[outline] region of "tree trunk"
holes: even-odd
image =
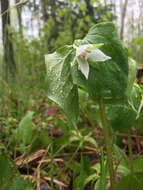
[[[46,4],[45,0],[41,0],[42,12],[42,18],[44,22],[44,26],[45,25],[49,17],[47,13]],[[49,44],[48,40],[45,40],[45,48],[48,49],[49,48]]]
[[[55,10],[57,9],[56,0],[41,0],[42,10],[44,24],[46,24],[47,20],[48,20],[49,16],[47,12],[47,7],[49,6],[51,9],[50,17],[52,17],[52,20],[53,18],[55,24],[53,26],[51,29],[50,35],[47,38],[46,36],[47,40],[46,38],[46,43],[45,45],[48,50],[52,49],[54,47],[51,47],[50,43],[52,39],[56,39],[58,36],[59,29],[58,28],[58,24],[59,26],[58,22],[56,12]]]
[[[3,57],[4,63],[5,77],[7,81],[9,72],[11,73],[13,77],[15,76],[16,72],[16,65],[14,59],[14,52],[13,45],[11,41],[11,35],[13,35],[9,32],[10,20],[10,15],[8,10],[9,8],[9,1],[7,0],[1,0],[1,5],[2,21],[2,26],[3,48],[4,52]]]
[[[138,30],[139,28],[138,34],[139,36],[143,35],[143,1],[141,0],[138,2],[139,6],[139,12],[140,10],[139,17],[140,19],[138,21]]]
[[[122,5],[122,9],[121,22],[121,26],[120,35],[120,39],[123,40],[124,28],[125,20],[126,12],[128,1],[129,0],[125,0],[123,7]]]
[[[22,11],[22,5],[17,5],[19,6],[16,6],[18,19],[19,29],[19,33],[20,31],[21,36],[23,36],[23,32],[22,19],[21,15]],[[15,0],[16,5],[17,3],[20,3],[20,0]]]

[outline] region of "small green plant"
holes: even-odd
[[[113,142],[112,135],[112,129],[118,130],[122,129],[122,123],[116,121],[120,120],[121,121],[126,114],[126,119],[123,123],[123,128],[129,129],[135,125],[139,115],[138,111],[141,99],[140,96],[140,89],[133,85],[136,75],[136,65],[135,61],[128,57],[128,52],[118,37],[115,26],[111,23],[101,23],[96,25],[91,28],[83,40],[75,40],[74,45],[66,45],[58,49],[53,53],[45,56],[47,71],[47,93],[48,97],[59,105],[64,111],[76,130],[78,130],[76,126],[79,112],[78,88],[79,88],[87,92],[92,99],[99,107],[100,116],[105,142],[107,154],[108,172],[109,170],[111,190],[116,190],[115,173],[112,158],[112,146]],[[129,146],[131,170],[131,182],[134,176],[132,152],[131,150],[130,135],[129,136]],[[117,115],[121,113],[121,118]],[[103,188],[101,183],[100,189]]]
[[[29,180],[25,180],[20,177],[20,173],[19,172],[15,166],[15,164],[9,159],[11,158],[7,158],[9,157],[3,153],[0,152],[0,168],[2,172],[1,171],[0,177],[1,178],[0,182],[0,186],[1,190],[19,190],[17,189],[26,190],[31,190],[33,189],[32,186],[31,182]]]

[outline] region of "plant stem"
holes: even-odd
[[[129,130],[128,135],[128,144],[129,152],[130,166],[130,173],[131,171],[130,178],[130,190],[134,190],[134,173],[133,158],[132,146],[131,139],[131,133]]]
[[[105,110],[103,101],[101,98],[99,101],[99,105],[101,114],[101,118],[103,130],[103,132],[105,140],[107,155],[107,159],[109,170],[110,180],[111,186],[111,190],[115,190],[115,178],[113,166],[112,156],[111,145],[111,138],[109,136],[109,129],[106,118],[105,114]]]

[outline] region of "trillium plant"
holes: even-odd
[[[75,40],[72,45],[66,45],[58,49],[53,53],[46,55],[45,58],[47,73],[47,96],[61,107],[64,111],[74,127],[77,131],[77,127],[79,108],[79,99],[80,97],[78,89],[79,88],[88,93],[90,98],[98,105],[100,114],[101,122],[99,122],[103,131],[107,154],[108,169],[110,177],[110,185],[112,190],[116,190],[115,173],[112,158],[112,145],[113,141],[111,132],[126,130],[130,133],[129,128],[136,125],[140,117],[138,110],[140,111],[141,98],[139,86],[133,84],[136,77],[136,62],[132,59],[128,57],[128,50],[122,43],[119,38],[114,24],[108,22],[98,24],[92,27],[84,38],[82,39]],[[133,190],[133,161],[130,141],[129,140],[131,171],[131,190]]]

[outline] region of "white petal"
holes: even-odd
[[[136,120],[139,118],[141,110],[143,106],[141,103],[140,106],[139,106],[136,118]]]
[[[89,65],[86,59],[79,57],[77,57],[78,64],[78,68],[82,73],[85,77],[87,79],[88,79],[89,71]]]
[[[77,58],[79,56],[86,51],[86,49],[93,46],[92,44],[85,44],[87,45],[82,45],[77,48],[76,53]]]
[[[95,50],[91,50],[88,56],[88,59],[89,57],[92,61],[96,62],[101,61],[105,61],[111,59],[111,57],[105,55],[101,50],[97,49]]]

